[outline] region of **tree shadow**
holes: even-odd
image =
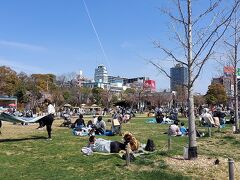
[[[46,137],[42,136],[30,136],[32,137],[25,138],[21,138],[15,139],[17,138],[11,139],[0,139],[0,143],[5,142],[15,142],[24,141],[35,140],[44,139],[48,139]]]

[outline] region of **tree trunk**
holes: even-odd
[[[234,29],[234,71],[235,69],[234,74],[234,93],[235,109],[235,121],[236,131],[239,132],[239,127],[238,110],[238,87],[237,70],[237,66],[238,58],[237,60],[238,56],[237,58],[238,50],[238,44],[237,35],[238,31],[237,18],[236,16],[237,12],[237,8],[234,13],[235,17],[234,18],[234,24],[235,22]],[[236,1],[235,2],[236,4]]]
[[[237,71],[237,58],[236,60],[237,56],[237,49],[235,45],[235,58],[234,62],[235,60],[234,68],[235,72],[234,73],[234,93],[235,109],[235,121],[236,131],[239,132],[239,126],[238,111],[238,86],[237,73],[236,75]]]
[[[188,159],[193,159],[197,158],[197,150],[196,131],[195,123],[194,108],[193,87],[192,80],[193,82],[193,76],[192,61],[192,22],[191,15],[192,17],[191,6],[191,0],[188,0],[188,119],[189,137],[189,142]]]
[[[234,94],[235,108],[235,121],[236,131],[239,132],[239,127],[238,112],[238,84],[236,72],[235,71],[234,80]]]
[[[194,105],[193,90],[194,89],[190,88],[188,90],[189,97],[188,95],[188,120],[189,136],[189,154],[188,158],[190,159],[194,159],[197,158],[197,148],[196,133],[195,120],[194,109]]]

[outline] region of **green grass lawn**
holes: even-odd
[[[48,142],[45,138],[47,135],[46,131],[41,131],[35,130],[35,126],[23,127],[17,125],[7,124],[3,129],[3,133],[0,137],[0,179],[92,179],[193,179],[207,179],[213,176],[214,171],[204,172],[205,176],[202,175],[203,173],[201,169],[194,169],[194,167],[187,167],[187,170],[181,171],[168,163],[169,158],[182,156],[184,147],[188,141],[187,137],[174,137],[172,140],[172,150],[167,152],[167,135],[163,133],[167,131],[168,125],[150,124],[145,124],[146,117],[139,116],[135,118],[129,123],[123,125],[123,131],[131,131],[141,143],[146,143],[147,139],[153,139],[156,145],[157,151],[151,154],[143,155],[139,157],[128,167],[125,166],[125,161],[121,159],[118,154],[105,155],[99,154],[94,154],[90,156],[85,156],[80,152],[81,148],[87,144],[88,137],[83,137],[73,136],[70,129],[58,127],[62,120],[55,120],[53,130],[53,140]],[[213,132],[213,138],[204,137],[198,139],[199,154],[204,157],[215,158],[219,157],[221,158],[232,157],[236,161],[240,161],[240,151],[238,151],[240,146],[239,135],[231,135],[229,126],[220,132]],[[108,137],[102,136],[102,138],[113,140],[121,141],[122,137],[118,136]],[[10,132],[13,128],[17,131]],[[85,122],[89,119],[85,117]],[[203,127],[202,131],[207,131]],[[225,168],[225,166],[218,169]]]

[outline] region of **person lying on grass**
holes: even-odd
[[[106,140],[101,138],[97,138],[94,136],[90,136],[89,139],[88,148],[90,148],[93,152],[97,152],[112,153],[119,153],[119,151],[124,150],[125,150],[126,146],[126,145],[120,142],[116,141]]]

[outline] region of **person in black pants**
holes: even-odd
[[[119,151],[124,150],[125,150],[126,146],[126,145],[120,142],[116,141],[112,141],[110,144],[110,153],[119,153]]]
[[[46,128],[48,133],[48,139],[51,139],[52,124],[54,120],[54,115],[52,114],[48,114],[50,115],[45,116],[39,120],[40,127],[38,128],[43,128],[46,124]]]
[[[39,124],[39,127],[36,129],[43,128],[46,124],[46,128],[48,133],[48,139],[52,140],[51,139],[52,124],[54,120],[55,109],[50,100],[49,99],[45,99],[45,101],[44,101],[48,106],[47,108],[48,114],[49,115],[45,116],[42,118],[38,120]]]
[[[106,142],[109,142],[109,140],[105,140],[100,138],[100,139],[97,140],[95,136],[90,136],[89,139],[89,148],[90,146],[92,150],[96,152],[103,152],[114,153],[118,153],[120,152],[118,151],[125,150],[126,146],[126,144],[120,143],[122,142],[114,141],[110,141],[110,144]],[[101,141],[98,141],[99,140]]]

